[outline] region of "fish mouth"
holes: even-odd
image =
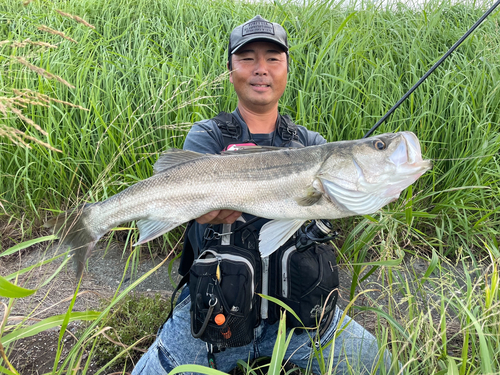
[[[417,137],[411,132],[406,131],[401,133],[404,141],[400,143],[394,152],[390,155],[389,159],[396,167],[394,174],[400,177],[392,179],[391,183],[387,184],[384,196],[389,197],[393,196],[393,200],[398,198],[401,191],[405,188],[413,183],[427,171],[432,168],[432,162],[429,160],[423,160],[421,152],[420,144]]]
[[[411,132],[406,131],[401,133],[402,137],[403,135],[404,142],[400,142],[400,143],[396,149],[389,158],[392,163],[398,167],[404,165],[414,167],[418,169],[422,170],[422,173],[432,168],[432,162],[429,160],[423,160],[422,157],[420,144],[418,138]]]

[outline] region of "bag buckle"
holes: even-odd
[[[233,232],[221,233],[216,232],[213,228],[209,227],[208,226],[205,230],[204,235],[204,239],[209,241],[212,240],[216,239],[217,240],[224,236],[233,234]]]

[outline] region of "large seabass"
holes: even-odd
[[[373,213],[385,205],[397,199],[402,191],[432,167],[431,161],[422,159],[420,145],[416,136],[410,132],[385,134],[361,140],[336,142],[311,147],[273,150],[260,147],[228,152],[223,155],[208,155],[173,149],[162,155],[154,166],[154,175],[99,203],[89,204],[62,215],[48,222],[60,236],[62,245],[73,248],[77,275],[81,275],[86,257],[99,239],[112,228],[122,223],[136,220],[140,234],[138,245],[149,241],[171,230],[179,225],[213,210],[228,209],[240,211],[275,220],[266,224],[260,234],[260,250],[263,255],[269,255],[290,237],[308,219],[333,219],[356,215]]]

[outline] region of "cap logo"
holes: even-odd
[[[274,35],[274,27],[272,23],[263,21],[255,21],[247,24],[243,26],[242,31],[242,36],[243,36],[260,33],[264,33]]]

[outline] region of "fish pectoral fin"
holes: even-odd
[[[161,173],[170,168],[179,164],[197,159],[203,157],[208,156],[199,152],[189,151],[173,148],[171,148],[159,157],[156,163],[154,164],[153,169],[154,174]]]
[[[389,203],[390,199],[374,194],[361,191],[348,189],[327,179],[321,178],[321,182],[325,191],[327,197],[335,204],[341,208],[354,214],[360,215],[373,213],[388,203]]]
[[[323,192],[319,191],[312,185],[306,190],[306,195],[300,197],[296,197],[295,200],[300,206],[310,206],[318,202],[321,198],[323,196]]]
[[[263,225],[260,231],[259,238],[259,250],[262,258],[270,255],[288,240],[303,224],[306,220],[273,220]]]
[[[173,229],[179,225],[179,223],[176,223],[160,221],[143,219],[136,222],[140,233],[140,237],[137,243],[132,245],[135,246],[145,243],[152,240]]]

